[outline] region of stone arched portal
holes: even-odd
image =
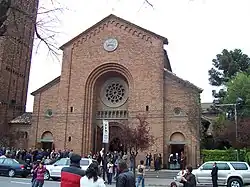
[[[110,122],[110,141],[108,147],[109,151],[116,151],[120,152],[121,151],[125,151],[125,148],[122,136],[123,136],[123,130],[122,125],[124,125],[116,122]]]
[[[181,154],[184,154],[186,158],[187,154],[188,156],[187,150],[186,139],[183,133],[179,132],[175,132],[173,133],[172,133],[169,139],[169,151],[168,155],[170,156],[171,154],[175,157],[173,158],[177,158],[177,160],[180,160]],[[169,169],[180,169],[180,165],[181,166],[179,162],[175,163],[177,164],[169,163]]]
[[[183,134],[180,132],[177,132],[173,133],[170,137],[170,142],[172,142],[172,144],[178,143],[182,143],[185,142],[185,138]]]
[[[109,150],[111,151],[118,148],[119,149],[115,151],[126,151],[126,147],[124,146],[123,137],[122,139],[123,133],[123,124],[118,122],[115,122],[111,120],[110,122],[109,120],[109,141],[108,145],[106,145],[107,150]],[[102,142],[103,131],[103,127],[97,126],[96,125],[94,134],[95,140],[94,138],[93,152],[97,152],[101,150],[103,147],[104,146]]]
[[[97,119],[96,116],[97,109],[96,108],[95,102],[97,97],[98,97],[98,93],[96,93],[96,88],[100,80],[105,80],[102,78],[107,78],[109,75],[111,79],[112,78],[117,77],[121,78],[127,83],[130,90],[133,86],[133,79],[131,74],[127,68],[122,65],[118,63],[104,63],[91,72],[86,82],[85,92],[84,115],[86,115],[82,118],[84,119],[83,124],[83,138],[82,153],[86,153],[93,150],[94,141],[98,138],[95,137],[96,127],[98,130],[98,126],[100,126],[101,120],[105,118],[102,117]],[[124,116],[128,115],[127,110],[121,110],[117,109],[119,110],[108,110],[100,111],[100,116],[107,114],[109,116]],[[126,120],[126,118],[122,118],[120,117],[116,120]],[[91,141],[88,140],[93,140]]]
[[[53,139],[53,134],[49,131],[47,131],[43,133],[41,137],[41,142],[40,140],[41,144],[41,147],[45,150],[49,149],[50,150],[54,149],[53,148],[53,144],[54,140]]]

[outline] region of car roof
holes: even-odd
[[[86,158],[81,158],[81,160],[92,160],[94,159]],[[69,158],[60,158],[63,159],[71,159]]]
[[[237,161],[209,161],[207,162],[203,162],[206,163],[216,163],[214,162],[219,163],[245,163],[247,162]]]

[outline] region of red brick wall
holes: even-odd
[[[14,118],[22,114],[25,110],[29,76],[31,57],[33,42],[34,29],[33,28],[34,21],[29,19],[19,12],[15,12],[15,21],[13,15],[14,14],[10,13],[7,21],[8,27],[6,35],[7,36],[1,37],[0,44],[0,102],[3,102],[0,105],[0,129],[6,129],[9,121]],[[29,1],[14,1],[18,4],[13,4],[13,6],[23,9],[27,12],[34,15],[34,19],[35,19],[38,1]],[[10,101],[13,100],[13,103]]]
[[[64,114],[58,114],[57,111],[57,104],[58,94],[59,82],[52,87],[48,89],[44,92],[42,92],[38,94],[34,97],[34,104],[32,116],[32,126],[30,131],[29,142],[29,147],[34,147],[39,139],[41,139],[44,132],[49,131],[53,134],[53,137],[56,145],[60,148],[64,146],[64,130],[63,126],[58,125],[58,119],[63,118],[64,118]],[[50,118],[47,114],[48,109],[52,109],[52,115]]]
[[[200,129],[200,114],[201,110],[200,105],[200,94],[193,89],[187,87],[175,80],[170,77],[166,76],[165,86],[165,136],[164,134],[165,139],[164,152],[167,153],[165,160],[169,155],[169,143],[171,135],[175,132],[179,132],[183,134],[187,143],[187,164],[192,164],[190,165],[196,166],[200,156],[200,133],[199,135]],[[181,110],[181,114],[177,116],[174,112],[175,107],[179,107]]]

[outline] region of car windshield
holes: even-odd
[[[69,159],[67,158],[63,158],[55,162],[55,165],[60,166],[64,166],[69,165]]]
[[[88,166],[89,164],[89,160],[83,159],[80,161],[80,165],[83,166]]]

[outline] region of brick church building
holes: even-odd
[[[201,119],[200,94],[202,90],[189,82],[180,78],[173,73],[166,51],[163,47],[168,44],[167,38],[156,34],[114,15],[109,15],[62,46],[63,54],[61,75],[32,93],[34,97],[34,105],[31,130],[29,138],[29,147],[40,146],[45,148],[66,149],[71,149],[81,154],[85,154],[91,151],[100,151],[101,145],[101,131],[103,119],[109,120],[110,131],[119,131],[120,125],[125,122],[131,123],[136,122],[135,115],[142,112],[147,111],[148,115],[147,121],[150,125],[152,135],[157,139],[154,145],[147,151],[153,153],[161,153],[165,164],[167,163],[170,153],[180,153],[181,150],[185,152],[188,162],[193,165],[197,165],[200,160],[200,134],[199,134]],[[110,137],[110,142],[119,139],[119,137]],[[143,157],[146,152],[139,154]]]
[[[0,34],[0,130],[0,145],[5,145],[9,144],[9,139],[11,138],[10,133],[13,134],[14,131],[18,131],[20,130],[18,125],[11,131],[9,124],[10,121],[24,113],[26,108],[26,101],[28,89],[28,85],[31,61],[32,50],[33,46],[34,34],[34,28],[36,17],[38,5],[38,0],[27,0],[23,1],[19,0],[20,1],[11,1],[11,7],[15,7],[9,10],[7,14],[8,15],[7,19],[2,25],[6,25],[7,31]],[[22,133],[24,135],[29,132],[26,131]]]

